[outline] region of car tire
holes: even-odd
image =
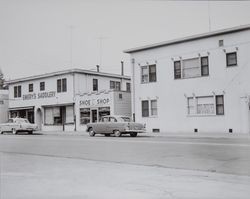
[[[110,137],[110,134],[103,134],[107,137]]]
[[[12,132],[14,135],[17,134],[16,128],[15,130],[13,127]]]
[[[0,134],[3,134],[3,131],[0,130]]]
[[[93,128],[89,128],[89,134],[91,137],[95,136],[95,131],[94,133]]]
[[[121,136],[121,132],[119,130],[115,130],[114,133],[115,137],[120,137]]]
[[[136,137],[137,136],[137,132],[133,132],[131,133],[130,134],[131,137]]]

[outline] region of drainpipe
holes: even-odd
[[[135,123],[135,59],[133,58],[131,59],[132,73],[132,106],[133,120]]]

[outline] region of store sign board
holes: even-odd
[[[99,106],[110,105],[111,101],[112,100],[108,97],[104,97],[106,98],[97,98],[82,100],[79,101],[79,105],[85,107],[91,107],[95,106],[97,107]]]
[[[48,92],[43,92],[37,93],[27,94],[23,95],[23,100],[27,100],[40,99],[51,98],[55,97],[56,93],[55,91],[52,91]]]

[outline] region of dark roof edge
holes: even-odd
[[[243,31],[248,30],[250,29],[250,24],[246,24],[248,25],[244,25],[231,28],[224,29],[206,33],[200,34],[195,35],[173,40],[162,42],[157,43],[134,48],[129,49],[122,51],[125,53],[132,53],[150,49],[157,48],[165,46],[177,44],[200,39],[212,37],[220,35]]]
[[[109,77],[120,78],[124,79],[131,80],[130,76],[124,76],[117,74],[107,73],[94,71],[81,69],[66,69],[68,70],[64,70],[55,72],[47,73],[39,75],[37,75],[26,77],[10,80],[6,81],[6,84],[11,84],[19,82],[30,81],[30,80],[41,79],[56,76],[62,75],[75,73],[84,74],[100,76]]]

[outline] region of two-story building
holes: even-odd
[[[77,69],[72,69],[28,77],[8,81],[7,83],[9,87],[9,117],[17,117],[28,118],[30,122],[38,124],[39,128],[46,131],[63,130],[69,131],[78,130],[84,130],[87,122],[97,122],[102,115],[112,114],[131,115],[130,84],[130,77],[96,71]]]
[[[250,113],[249,109],[250,95],[250,61],[249,57],[250,47],[250,25],[246,25],[207,33],[174,40],[145,46],[123,51],[131,54],[132,66],[132,110],[135,120],[146,123],[149,131],[158,132],[217,132],[246,133],[250,133]]]

